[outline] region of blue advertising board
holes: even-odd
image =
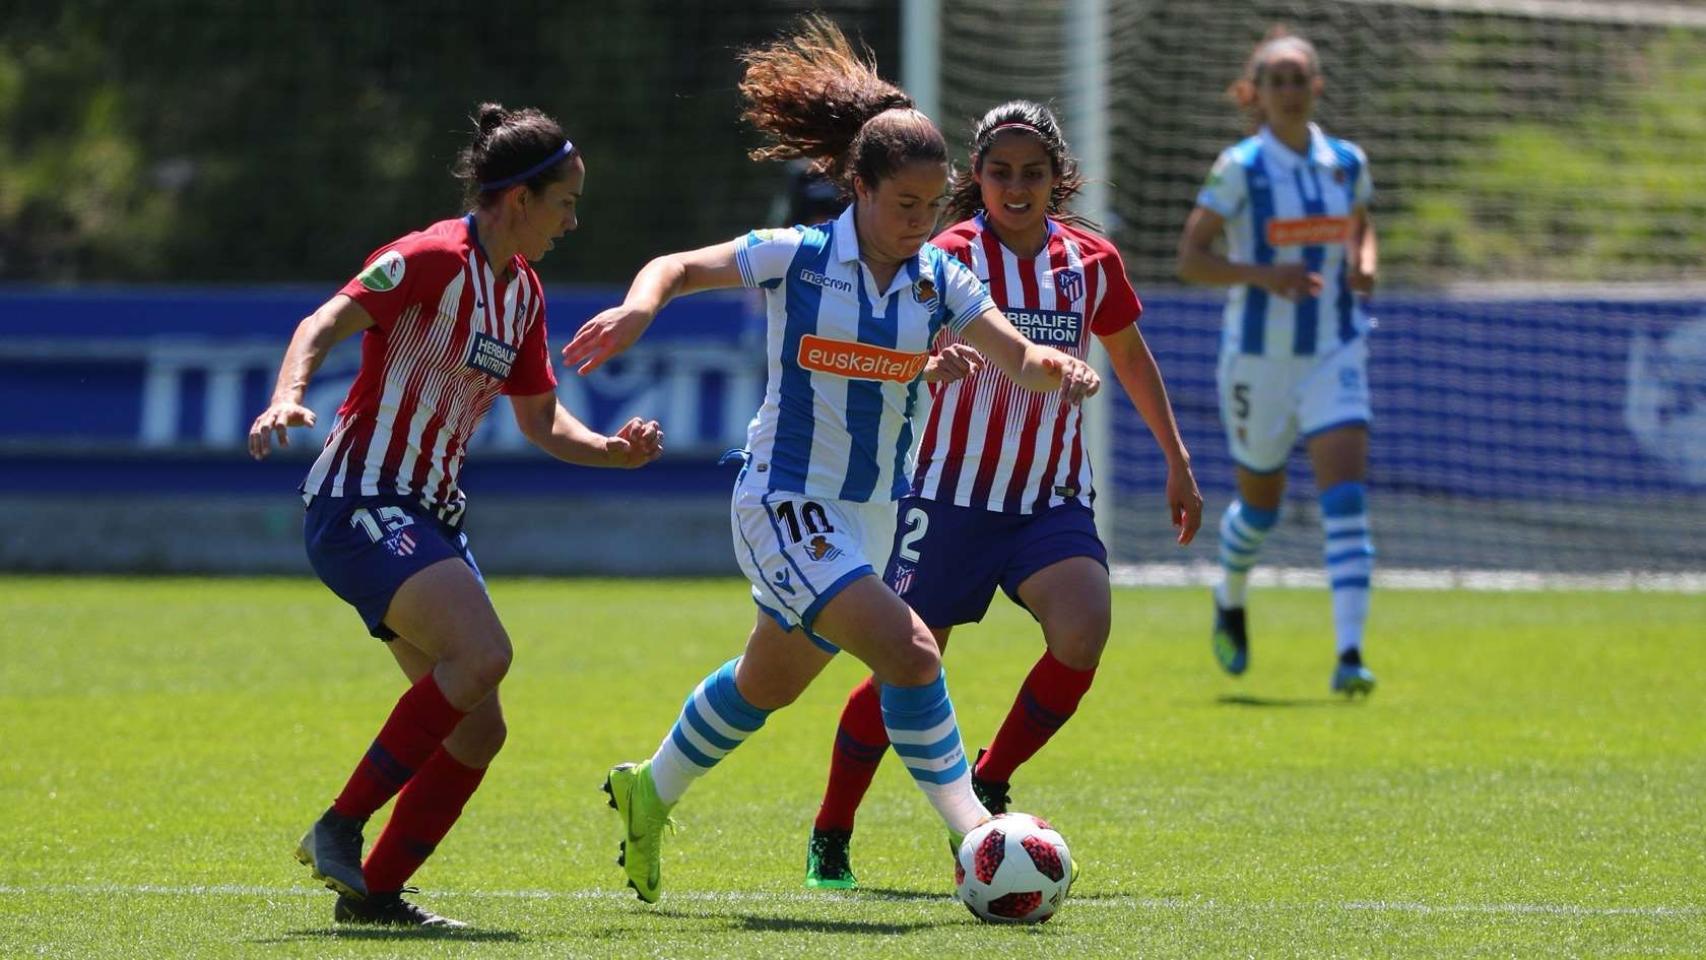
[[[1371,458],[1376,487],[1482,498],[1511,496],[1576,499],[1701,493],[1706,487],[1706,302],[1699,299],[1517,299],[1395,295],[1377,301],[1370,376],[1376,403]],[[330,356],[307,397],[320,425],[297,436],[290,451],[256,466],[243,453],[247,424],[264,405],[290,332],[325,297],[324,289],[7,289],[0,301],[0,493],[261,493],[294,487],[354,376],[358,353],[353,339]],[[763,317],[752,295],[736,292],[692,296],[669,306],[636,348],[588,378],[559,370],[563,404],[596,429],[610,431],[631,415],[655,417],[666,426],[669,454],[664,462],[636,472],[562,470],[531,449],[500,405],[475,438],[466,476],[469,492],[722,493],[733,478],[713,465],[719,452],[740,444],[764,389]],[[1214,376],[1221,301],[1198,293],[1165,292],[1147,295],[1143,329],[1160,363],[1206,489],[1224,489],[1231,476],[1217,417]],[[1162,470],[1129,403],[1117,402],[1115,435],[1134,439],[1116,459],[1118,489],[1157,489]],[[581,321],[620,299],[616,289],[571,289],[554,292],[548,307],[554,347],[560,347]]]

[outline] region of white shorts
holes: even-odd
[[[1217,372],[1221,417],[1233,460],[1254,473],[1275,473],[1284,469],[1292,447],[1300,435],[1305,439],[1344,426],[1370,423],[1371,409],[1367,376],[1368,347],[1365,337],[1358,337],[1328,354],[1312,357],[1269,357],[1237,353],[1223,353]]]
[[[881,576],[887,564],[896,526],[896,504],[890,501],[853,502],[764,489],[761,482],[747,483],[749,473],[744,470],[735,488],[731,508],[734,547],[740,567],[751,583],[754,602],[788,631],[800,627],[819,646],[832,654],[839,649],[811,631],[817,614],[840,591],[863,575]]]

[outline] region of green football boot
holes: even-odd
[[[807,888],[847,890],[857,888],[857,881],[850,865],[849,851],[851,830],[822,830],[813,828],[808,846],[805,884]]]
[[[664,804],[658,796],[648,760],[639,764],[625,763],[614,767],[607,776],[603,789],[610,797],[609,803],[618,813],[623,823],[624,837],[621,842],[618,864],[624,867],[629,883],[643,902],[656,903],[659,897],[661,884],[661,841],[666,828],[673,830],[676,824],[669,816],[672,805]]]

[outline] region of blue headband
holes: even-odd
[[[560,148],[544,160],[524,171],[509,177],[494,181],[480,183],[480,191],[485,192],[506,188],[528,180],[569,156],[575,149],[571,141],[565,140]]]

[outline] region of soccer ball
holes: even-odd
[[[958,851],[955,869],[956,896],[977,918],[990,923],[1041,923],[1053,916],[1063,904],[1072,879],[1072,858],[1063,837],[1042,819],[1024,813],[1007,813],[992,818],[967,833]]]

